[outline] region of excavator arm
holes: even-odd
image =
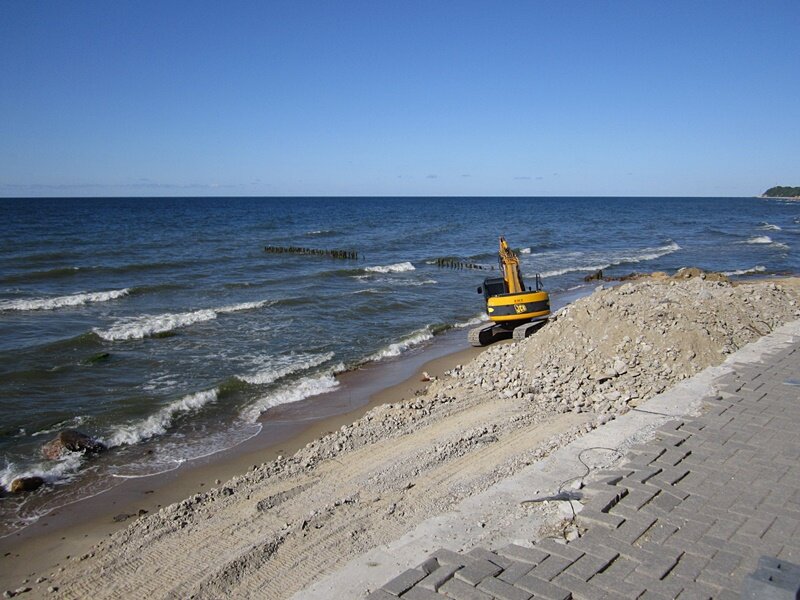
[[[504,237],[500,236],[500,241],[499,258],[501,267],[506,285],[506,289],[507,293],[517,293],[525,290],[524,285],[519,268],[519,259],[513,251],[508,245]]]

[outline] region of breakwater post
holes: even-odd
[[[359,256],[357,251],[340,249],[319,249],[290,246],[264,246],[264,252],[272,254],[294,254],[326,257],[331,258],[345,260],[358,260]]]
[[[488,266],[470,262],[463,261],[456,259],[447,257],[445,258],[437,258],[435,261],[436,266],[440,268],[481,270],[494,270],[494,266]]]

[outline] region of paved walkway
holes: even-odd
[[[553,600],[615,598],[740,598],[745,577],[755,571],[762,554],[800,565],[800,342],[795,335],[787,347],[748,363],[734,363],[714,384],[719,393],[706,397],[703,416],[670,421],[659,428],[654,439],[629,451],[621,467],[603,473],[603,478],[581,490],[584,505],[577,517],[582,536],[569,542],[546,539],[528,547],[511,543],[498,548],[477,547],[463,554],[443,549],[435,552],[417,567],[407,570],[367,596],[371,600],[440,600],[447,597],[456,600],[526,600],[540,597]]]

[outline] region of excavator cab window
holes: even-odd
[[[483,288],[479,288],[479,293],[483,293],[487,301],[489,297],[495,296],[506,293],[504,278],[488,278],[484,280]]]

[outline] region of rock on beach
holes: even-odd
[[[86,454],[97,454],[107,450],[106,446],[100,442],[81,432],[76,430],[65,430],[60,432],[57,437],[43,445],[42,450],[43,456],[48,459],[55,460],[61,457],[67,452],[80,452]]]

